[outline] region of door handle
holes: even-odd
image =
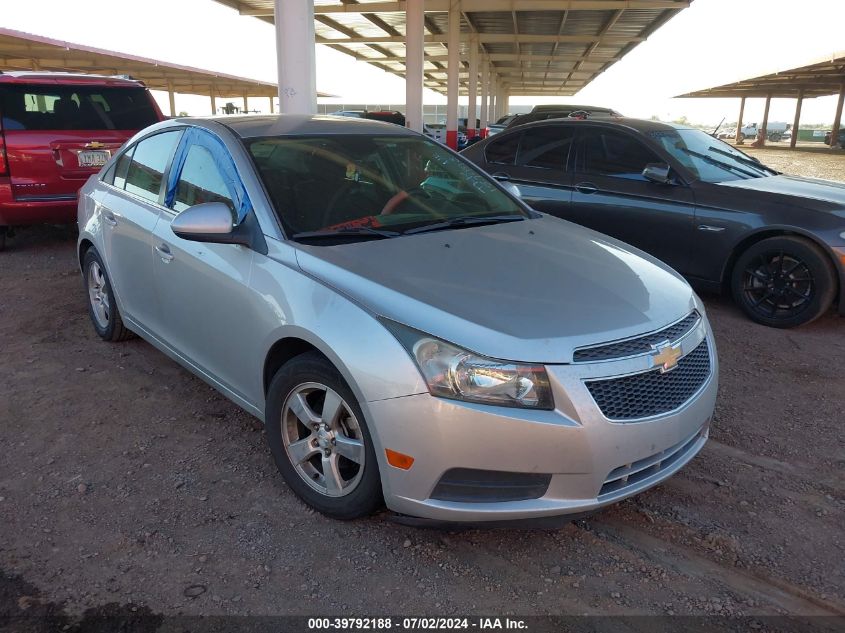
[[[506,181],[510,180],[510,177],[507,173],[503,172],[497,172],[492,174],[493,178],[499,181]]]
[[[598,188],[594,184],[587,182],[581,182],[574,185],[574,189],[580,193],[589,195],[597,192]]]
[[[162,243],[161,245],[155,247],[155,249],[158,253],[163,263],[170,263],[174,257],[169,248],[166,244]]]
[[[118,222],[116,217],[113,212],[109,211],[105,211],[103,214],[105,221],[112,226],[116,226]]]

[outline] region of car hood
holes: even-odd
[[[845,183],[786,175],[776,175],[767,177],[755,178],[719,183],[719,186],[783,195],[801,199],[796,201],[799,206],[812,208],[816,210],[840,210],[845,208]]]
[[[480,354],[506,360],[549,363],[570,363],[575,347],[628,337],[663,327],[689,313],[697,305],[694,293],[679,275],[655,259],[606,236],[559,219],[546,216],[536,219],[332,246],[297,245],[297,258],[301,269],[379,315],[433,335]]]

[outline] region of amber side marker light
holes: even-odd
[[[392,466],[404,470],[409,470],[412,466],[414,462],[414,458],[408,455],[389,449],[385,449],[385,451],[388,463]]]
[[[845,247],[834,247],[834,251],[838,257],[842,265],[845,266]],[[845,232],[842,233],[843,237],[845,237]]]

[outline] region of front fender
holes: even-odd
[[[263,299],[268,309],[262,311],[273,322],[261,326],[265,334],[262,346],[264,351],[256,368],[256,386],[261,388],[260,403],[264,409],[263,379],[264,361],[275,343],[286,338],[296,338],[306,341],[322,353],[337,367],[362,405],[369,402],[429,392],[418,369],[402,346],[378,320],[376,315],[359,304],[301,271],[295,263],[291,245],[268,238],[269,256],[257,258],[252,272],[251,285],[254,292]]]

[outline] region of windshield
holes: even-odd
[[[444,221],[487,218],[496,221],[528,217],[521,207],[487,177],[438,144],[423,137],[407,136],[332,135],[315,137],[277,137],[256,139],[247,144],[287,235],[296,238],[297,234],[320,232],[344,232],[350,236],[356,229],[385,227],[386,231],[356,231],[360,236],[394,236],[410,229],[427,225],[445,226]],[[448,226],[471,226],[473,222],[454,222]]]
[[[761,177],[774,175],[778,172],[765,166],[727,144],[700,130],[689,129],[651,131],[650,136],[662,145],[664,149],[683,165],[699,180],[712,183]]]

